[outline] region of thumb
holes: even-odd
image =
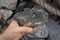
[[[19,29],[19,32],[25,33],[28,33],[33,31],[33,29],[28,27],[22,26],[24,27],[19,27],[18,31]]]
[[[9,27],[19,27],[18,23],[14,20],[10,23]]]

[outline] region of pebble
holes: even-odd
[[[10,16],[14,13],[13,12],[7,9],[0,9],[0,14],[3,15],[3,19],[6,20],[10,17],[12,17]]]
[[[11,10],[15,10],[16,9],[17,1],[18,0],[0,0],[0,8],[3,7],[5,7]]]

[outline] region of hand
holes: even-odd
[[[33,29],[25,26],[19,26],[17,22],[16,21],[12,21],[10,25],[8,27],[2,35],[1,33],[0,40],[17,40],[23,36],[23,35],[32,31],[33,31]]]

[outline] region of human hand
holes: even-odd
[[[17,40],[23,36],[25,34],[33,31],[33,29],[25,26],[19,26],[17,22],[15,21],[16,20],[12,21],[8,27],[2,35],[1,33],[0,40]]]

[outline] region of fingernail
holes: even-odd
[[[29,32],[32,32],[34,30],[31,28],[29,28]]]

